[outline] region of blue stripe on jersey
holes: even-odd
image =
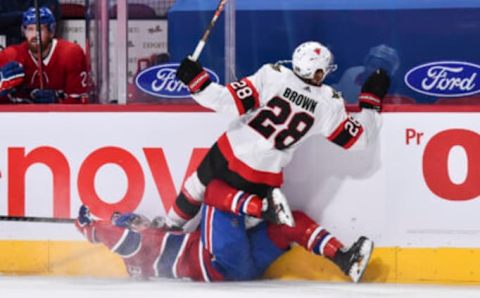
[[[141,243],[141,235],[138,233],[132,231],[128,231],[122,242],[118,244],[115,250],[113,251],[124,257],[129,256],[135,252],[139,247]]]
[[[322,251],[321,253],[320,249],[323,242],[326,238],[326,237],[330,235],[327,231],[319,240],[318,238],[317,242],[314,245],[312,249],[312,252],[316,253],[314,254],[322,255]]]
[[[168,277],[173,278],[174,276],[172,270],[173,265],[178,256],[179,251],[181,247],[185,235],[177,235],[169,234],[165,237],[164,241],[166,241],[165,247],[158,263],[157,262],[157,267],[158,275],[162,277]]]
[[[248,197],[251,195],[247,193],[243,193],[238,201],[238,206],[237,210],[239,211],[239,214],[245,214],[249,215],[245,212],[245,202],[246,204]]]

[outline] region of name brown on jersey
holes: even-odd
[[[300,107],[312,113],[314,113],[317,105],[317,102],[313,99],[309,97],[299,93],[287,87],[283,93],[283,97],[287,99],[291,102]]]

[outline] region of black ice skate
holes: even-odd
[[[362,277],[369,261],[373,250],[373,242],[367,238],[362,236],[347,250],[339,250],[333,259],[334,263],[339,266],[342,271],[351,278],[353,282],[357,283]]]
[[[278,224],[284,224],[289,226],[293,228],[295,224],[292,213],[289,206],[286,198],[279,188],[275,188],[268,193],[266,200],[264,200],[263,214],[263,218],[273,223]]]

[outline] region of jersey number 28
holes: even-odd
[[[305,112],[297,112],[292,115],[292,109],[289,102],[279,97],[273,97],[267,104],[248,124],[268,140],[272,135],[274,139],[275,148],[282,150],[291,146],[300,140],[308,131],[312,126],[314,122],[314,118]],[[285,129],[280,129],[280,126],[288,122]]]

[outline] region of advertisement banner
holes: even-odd
[[[151,217],[164,214],[173,201],[185,176],[194,169],[210,146],[226,127],[228,121],[223,116],[212,113],[105,113],[101,112],[89,113],[3,113],[0,122],[0,126],[12,128],[1,131],[0,160],[0,214],[14,216],[75,217],[81,203],[89,205],[94,216],[108,219],[113,211],[136,211]],[[0,232],[0,239],[83,239],[72,225],[3,222]]]
[[[330,143],[320,136],[313,138],[301,147],[286,170],[284,190],[293,208],[303,210],[347,243],[362,235],[371,237],[378,247],[480,247],[478,211],[480,207],[480,161],[479,113],[417,113],[384,113],[381,134],[367,150],[355,152],[346,151]],[[213,113],[139,112],[5,112],[0,119],[0,125],[5,128],[0,133],[0,214],[18,216],[74,217],[81,203],[88,204],[96,217],[107,218],[114,211],[135,211],[151,217],[164,214],[173,201],[186,175],[192,172],[209,148],[228,125],[228,117]],[[45,239],[74,240],[82,238],[71,225],[4,222],[0,231],[0,239]]]
[[[478,113],[419,113],[384,113],[381,133],[376,143],[365,151],[353,152],[345,151],[323,140],[312,140],[299,151],[287,171],[285,189],[294,207],[302,208],[341,238],[353,241],[361,234],[367,235],[376,241],[377,246],[421,247],[479,247],[480,222],[477,215],[480,205],[478,157],[480,146]]]

